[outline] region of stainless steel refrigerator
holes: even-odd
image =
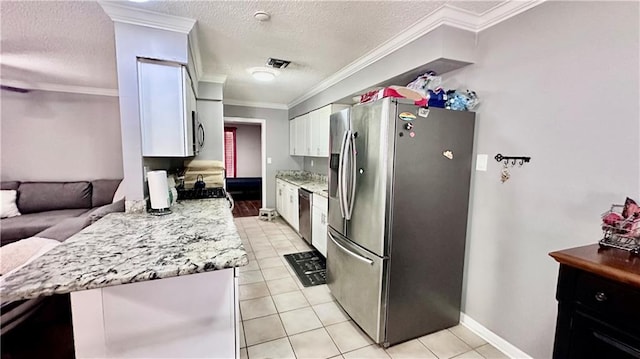
[[[385,98],[374,102],[358,105],[331,115],[330,126],[331,157],[329,162],[329,220],[327,258],[327,283],[333,295],[350,317],[377,343],[388,346],[456,325],[459,321],[475,116],[471,113],[434,108],[422,109],[404,100]]]

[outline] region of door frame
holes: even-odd
[[[229,124],[260,124],[261,132],[261,168],[262,188],[261,203],[262,209],[266,207],[266,150],[266,120],[264,119],[249,118],[237,117],[223,117],[223,126],[228,123]],[[224,153],[224,146],[223,148],[223,155]]]

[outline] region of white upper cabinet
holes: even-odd
[[[193,114],[196,99],[191,85],[191,81],[185,67],[178,64],[146,60],[138,60],[139,105],[142,137],[142,155],[150,157],[188,157],[194,155]]]
[[[290,120],[289,125],[289,135],[290,139],[289,146],[290,151],[289,151],[292,156],[296,155],[296,141],[295,143],[296,137],[296,121],[294,120]]]
[[[295,118],[291,121],[296,128],[290,132],[290,136],[295,136],[295,138],[290,138],[290,148],[294,148],[290,152],[291,155],[316,157],[329,157],[329,151],[330,114],[349,107],[348,105],[339,105],[328,105],[304,115]]]
[[[309,122],[309,113],[294,119],[296,128],[295,135],[295,147],[296,151],[295,155],[304,156],[308,155],[309,151],[308,135],[307,134],[310,129]]]

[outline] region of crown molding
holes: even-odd
[[[188,34],[194,26],[197,20],[177,16],[160,13],[143,9],[126,6],[110,1],[99,1],[100,5],[107,14],[114,22],[118,22],[149,27],[159,29],[166,30]]]
[[[487,11],[480,16],[478,25],[475,31],[478,32],[482,31],[497,24],[543,3],[547,0],[529,0],[527,1],[508,1],[493,8]]]
[[[446,4],[441,6],[415,23],[409,26],[402,32],[346,66],[311,88],[307,92],[291,101],[287,106],[291,108],[301,103],[381,59],[396,51],[400,48],[432,31],[441,25],[446,25],[477,33],[543,3],[546,0],[529,0],[527,1],[509,1],[499,4],[480,15]]]
[[[199,81],[203,82],[218,83],[225,85],[224,84],[226,83],[227,75],[217,74],[203,74]]]
[[[274,109],[283,110],[287,110],[290,108],[285,104],[277,103],[263,102],[241,101],[242,100],[227,99],[223,99],[223,104],[237,106],[251,107],[260,108]]]
[[[28,82],[5,79],[0,79],[0,81],[3,85],[31,90],[68,93],[90,95],[117,97],[119,96],[118,89],[102,88],[83,86],[65,85],[48,83],[38,82]]]

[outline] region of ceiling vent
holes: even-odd
[[[271,58],[269,58],[267,62],[267,65],[274,68],[279,69],[283,69],[287,67],[291,62],[286,60]]]

